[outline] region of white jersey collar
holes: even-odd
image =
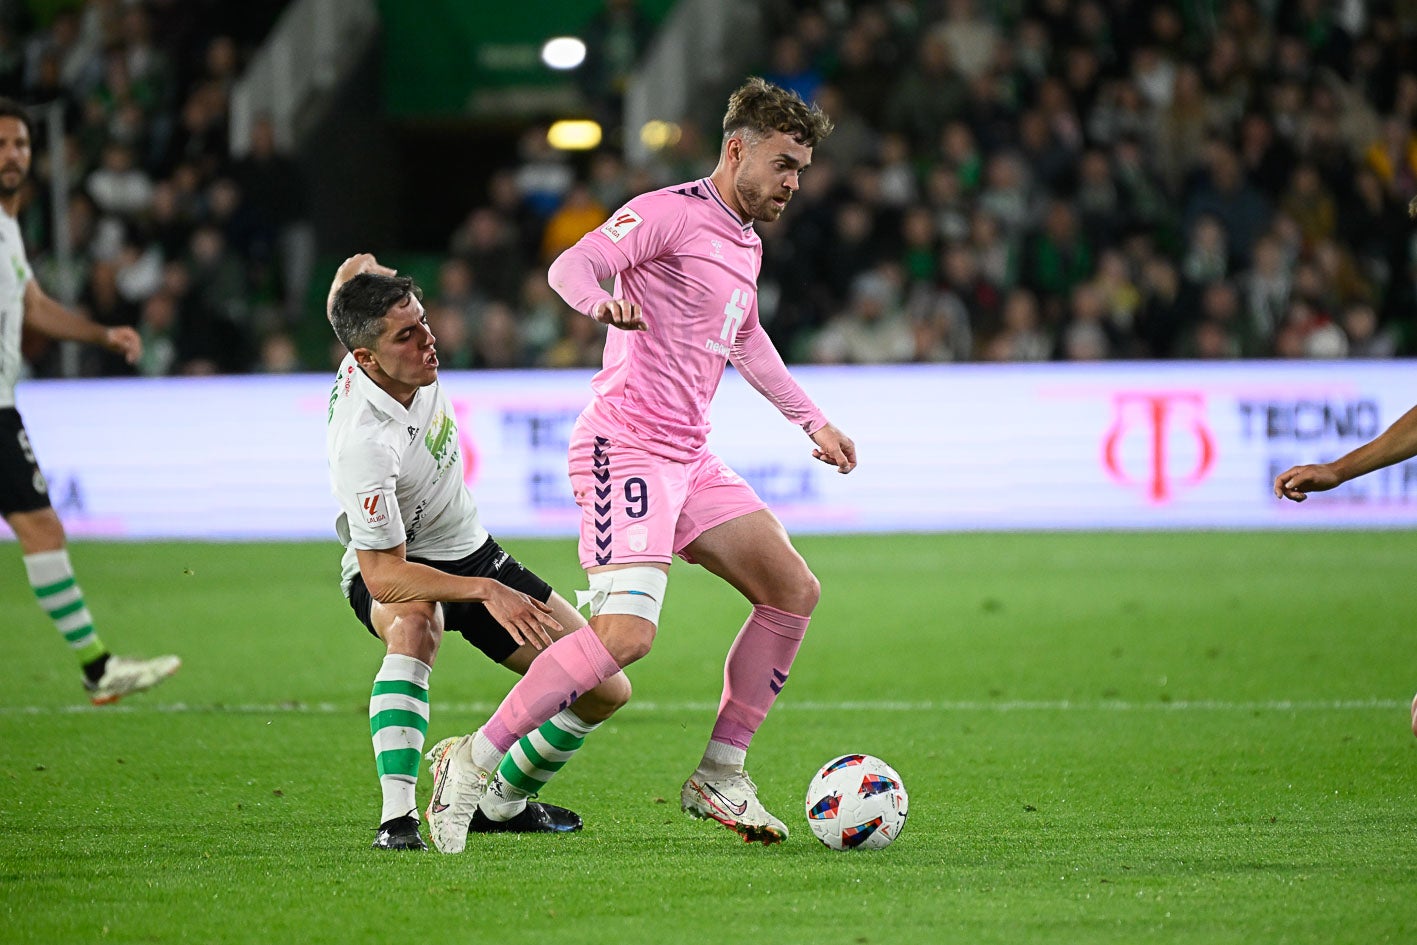
[[[409,422],[413,407],[417,405],[420,396],[426,388],[421,388],[415,392],[414,399],[409,408],[406,408],[374,382],[357,363],[355,363],[354,384],[361,397],[380,413],[401,423]]]

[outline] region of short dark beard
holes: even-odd
[[[767,223],[775,221],[780,216],[770,216],[764,215],[771,203],[765,196],[762,188],[747,185],[740,183],[735,183],[735,187],[740,202],[750,221]]]
[[[22,173],[18,184],[14,188],[6,187],[3,183],[3,178],[0,178],[0,201],[8,200],[14,197],[22,191],[28,181],[28,174]],[[4,174],[1,170],[0,174]]]

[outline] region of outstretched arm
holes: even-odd
[[[571,307],[601,323],[624,330],[646,330],[646,325],[639,305],[626,299],[613,297],[602,288],[600,282],[616,274],[600,256],[585,250],[580,243],[565,250],[548,268],[548,283]]]
[[[830,422],[792,377],[781,357],[765,331],[755,322],[738,332],[731,355],[732,362],[741,375],[773,404],[785,418],[801,427],[819,448],[813,450],[814,458],[837,467],[840,473],[848,473],[857,466],[854,442]]]
[[[33,278],[25,286],[24,324],[54,339],[76,341],[103,347],[114,353],[122,355],[129,364],[135,363],[141,355],[142,344],[139,332],[128,326],[103,326],[68,309],[47,295]]]
[[[1330,463],[1303,465],[1290,468],[1276,478],[1273,491],[1276,496],[1299,502],[1304,500],[1309,492],[1325,491],[1365,474],[1417,456],[1417,407],[1413,407],[1378,437]]]

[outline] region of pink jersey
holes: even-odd
[[[823,415],[791,377],[759,321],[756,292],[762,249],[757,232],[726,205],[708,178],[637,196],[563,254],[549,268],[550,285],[572,306],[588,316],[597,302],[614,297],[639,303],[649,330],[641,332],[609,328],[602,369],[592,380],[594,398],[581,417],[596,432],[676,461],[690,461],[704,452],[710,427],[708,412],[728,360],[791,421],[811,434],[827,424]],[[614,274],[614,296],[606,293],[598,283]]]

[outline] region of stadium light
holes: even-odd
[[[602,128],[596,121],[585,119],[559,120],[551,125],[547,133],[547,141],[550,146],[559,150],[590,150],[598,146],[602,139]]]
[[[673,146],[678,143],[682,135],[682,129],[677,123],[659,120],[651,120],[643,125],[640,131],[640,139],[642,144],[651,151],[659,151]]]
[[[541,48],[541,58],[544,64],[552,69],[564,71],[576,68],[584,62],[586,55],[586,45],[580,38],[568,36],[550,38]]]

